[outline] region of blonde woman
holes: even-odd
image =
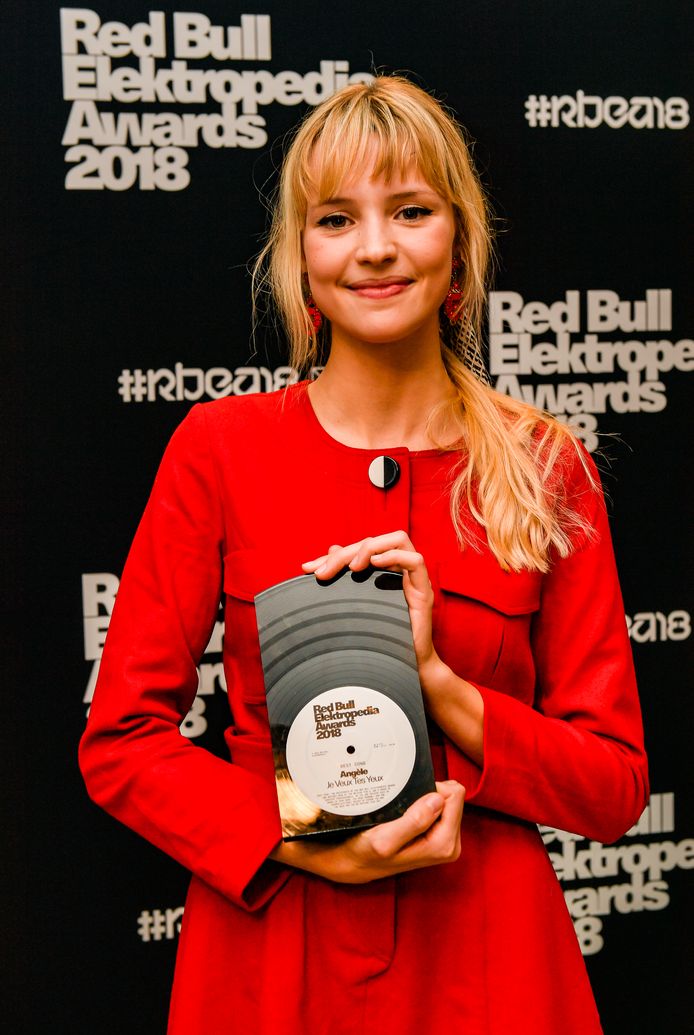
[[[350,85],[311,113],[295,135],[283,168],[273,227],[257,269],[257,292],[270,288],[300,369],[323,362],[319,377],[277,393],[223,400],[195,407],[172,438],[124,572],[80,759],[90,793],[102,806],[192,870],[170,1013],[169,1035],[426,1033],[588,1035],[601,1029],[573,928],[536,824],[548,824],[601,841],[616,839],[636,820],[647,799],[647,780],[638,702],[606,515],[594,467],[568,430],[546,415],[496,394],[487,384],[478,345],[489,257],[488,213],[462,133],[448,113],[426,93],[399,77],[378,77],[371,85]],[[429,725],[438,790],[415,802],[402,817],[337,843],[281,842],[253,602],[255,593],[302,572],[322,577],[370,566],[402,571]],[[224,660],[231,713],[228,762],[191,745],[178,731],[197,690],[196,664],[206,646],[222,593],[225,610]]]

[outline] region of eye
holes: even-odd
[[[348,218],[345,214],[336,213],[334,214],[327,215],[318,220],[318,226],[325,226],[332,229],[342,229],[348,225]]]
[[[405,207],[398,212],[398,216],[402,217],[404,221],[411,222],[416,222],[431,214],[433,210],[422,206],[409,205]]]

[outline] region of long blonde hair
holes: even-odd
[[[490,388],[481,361],[480,343],[492,252],[489,210],[461,126],[433,97],[401,76],[377,76],[371,83],[346,86],[310,113],[295,133],[282,167],[268,239],[254,267],[254,305],[266,289],[271,293],[290,342],[291,364],[301,371],[322,360],[329,345],[329,322],[318,335],[307,312],[302,275],[302,241],[309,187],[316,186],[321,197],[330,196],[375,146],[374,175],[388,178],[414,164],[431,187],[451,204],[456,224],[454,255],[459,259],[461,296],[457,322],[441,317],[441,356],[458,398],[437,406],[429,417],[428,430],[435,443],[445,428],[449,443],[441,447],[461,450],[450,495],[451,515],[461,547],[478,543],[462,516],[465,502],[476,521],[485,529],[489,547],[503,569],[548,571],[552,555],[567,556],[577,531],[587,531],[586,522],[561,491],[561,467],[577,453],[585,467],[585,460],[570,430],[550,416],[526,404],[500,395]],[[457,430],[454,448],[450,446],[450,428]]]

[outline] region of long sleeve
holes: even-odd
[[[484,764],[481,770],[454,748],[449,754],[449,773],[468,787],[467,801],[539,823],[566,829],[600,841],[611,841],[621,836],[638,818],[647,801],[648,782],[638,695],[603,494],[591,490],[581,466],[576,463],[571,490],[585,501],[585,515],[594,530],[569,557],[558,560],[543,581],[540,607],[531,626],[531,647],[537,676],[533,705],[483,686],[478,686],[484,702]]]
[[[287,876],[281,869],[263,861],[281,838],[274,784],[197,746],[180,734],[179,726],[192,705],[198,682],[196,666],[207,644],[218,610],[222,588],[223,518],[216,475],[208,444],[204,411],[196,406],[173,436],[160,467],[151,496],[128,557],[111,620],[88,724],[80,745],[80,763],[90,796],[111,814],[168,853],[224,895],[245,908],[259,907]]]

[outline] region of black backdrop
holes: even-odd
[[[267,388],[286,380],[281,352],[266,332],[251,341],[248,264],[266,223],[257,190],[271,187],[282,135],[320,94],[333,88],[331,76],[404,69],[455,108],[477,142],[476,157],[498,217],[499,262],[493,310],[508,317],[489,327],[496,384],[564,414],[600,450],[645,714],[654,797],[642,821],[611,854],[556,832],[546,832],[586,956],[607,1033],[681,1033],[694,1027],[685,917],[691,918],[692,796],[689,767],[691,556],[687,509],[688,374],[694,365],[694,312],[687,259],[691,228],[691,5],[680,0],[472,4],[381,0],[380,5],[201,1],[173,40],[175,4],[152,16],[143,0],[105,0],[80,15],[53,2],[7,1],[2,16],[8,225],[4,278],[7,294],[5,517],[7,521],[6,672],[8,844],[18,869],[5,883],[11,1031],[162,1033],[186,873],[89,804],[74,759],[118,574],[165,442],[194,399]],[[202,746],[217,749],[224,705],[214,641],[201,668],[201,696],[185,730]],[[149,37],[137,23],[164,29],[164,43],[137,73],[108,76],[106,66],[138,68]],[[233,26],[230,56],[207,54],[205,16],[213,26]],[[560,326],[561,310],[524,305],[565,303],[568,328]],[[165,71],[153,82],[147,66]]]

